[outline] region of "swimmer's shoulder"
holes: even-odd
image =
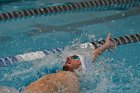
[[[71,80],[69,79],[77,80],[77,78],[75,74],[73,72],[69,71],[60,71],[56,73],[55,76],[61,79],[66,79],[69,80],[67,79]]]
[[[43,81],[46,80],[44,81],[48,80],[52,80],[59,79],[59,80],[64,79],[62,80],[67,79],[73,79],[71,78],[76,79],[77,79],[76,75],[72,72],[68,71],[59,71],[56,73],[52,74],[48,74],[39,79],[39,81],[45,82]]]
[[[46,75],[38,80],[29,85],[26,89],[26,91],[31,91],[31,93],[37,91],[35,90],[39,90],[41,92],[46,91],[48,93],[53,93],[57,91],[62,91],[62,93],[64,92],[65,93],[78,93],[79,91],[78,80],[75,75],[75,74],[69,71],[60,71],[54,74],[50,74]]]
[[[58,73],[57,71],[55,78],[56,76],[56,81],[59,81],[59,83],[62,87],[63,85],[63,87],[65,91],[64,93],[79,93],[79,90],[78,79],[74,73],[69,71],[59,71]]]

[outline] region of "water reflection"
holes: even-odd
[[[135,16],[140,14],[140,7],[133,9],[131,9],[127,11],[122,12],[107,16],[99,17],[93,19],[82,21],[77,22],[64,25],[58,26],[47,25],[39,24],[33,25],[32,27],[36,28],[34,29],[25,33],[30,36],[35,36],[45,33],[54,32],[52,31],[56,32],[58,31],[73,32],[78,32],[76,33],[83,31],[77,28],[80,27],[85,27],[89,25],[98,24],[100,24],[112,21],[113,20],[117,20],[126,18],[131,16]]]

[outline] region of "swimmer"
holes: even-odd
[[[75,54],[70,56],[69,55],[66,59],[66,62],[63,67],[63,70],[61,71],[56,72],[58,73],[48,74],[46,75],[34,82],[33,82],[23,90],[26,93],[79,93],[78,79],[76,74],[73,72],[77,69],[82,68],[80,69],[85,69],[86,67],[86,62],[88,62],[85,56]],[[92,59],[95,60],[97,56],[101,54],[101,53],[107,49],[110,49],[115,47],[114,43],[110,40],[110,33],[108,33],[108,34],[105,41],[104,45],[92,51],[92,54],[89,55],[92,55]]]

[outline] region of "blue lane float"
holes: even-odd
[[[1,13],[0,16],[0,21],[4,21],[5,20],[18,18],[32,16],[37,15],[41,15],[45,14],[50,15],[60,13],[70,12],[84,10],[93,10],[91,9],[100,10],[115,9],[124,9],[133,7],[140,6],[140,0],[93,0],[89,1],[79,2],[71,3],[73,2],[60,5],[53,6],[49,6],[45,8],[30,9],[26,10],[22,10],[13,12]]]
[[[0,67],[2,67],[12,64],[19,62],[25,61],[29,61],[39,59],[46,57],[51,53],[62,53],[64,49],[65,48],[58,48],[54,49],[41,51],[32,52],[19,55],[6,57],[4,58],[0,58]],[[140,40],[140,35],[139,33],[137,34],[129,35],[115,38],[109,39],[112,41],[117,45],[121,45],[130,43],[139,42]],[[84,48],[93,48],[95,49],[101,46],[105,43],[105,40],[99,40],[101,41],[91,42],[85,43],[80,45],[79,47]]]

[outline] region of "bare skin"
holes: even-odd
[[[76,77],[72,72],[68,71],[60,71],[55,74],[49,74],[32,83],[25,89],[25,93],[58,93],[59,90],[59,93],[78,93],[79,89],[78,85],[78,81]]]
[[[81,64],[80,60],[73,60],[70,55],[70,57],[67,57],[66,63],[65,63],[63,67],[63,71],[60,71],[54,74],[48,74],[44,76],[38,80],[30,84],[30,85],[25,88],[25,93],[59,93],[57,92],[62,93],[79,93],[78,80],[75,74],[73,73],[74,69],[80,68],[79,67]],[[114,46],[113,42],[111,41],[110,40],[110,33],[109,33],[106,38],[105,43],[102,47],[100,47],[93,51],[94,59],[105,50],[108,48],[113,48]],[[110,42],[110,46],[108,46],[109,44]]]
[[[114,43],[110,40],[110,33],[108,33],[108,34],[105,41],[104,45],[98,48],[93,51],[94,58],[95,58],[108,48],[111,49],[115,47]],[[109,46],[109,44],[110,44],[110,45]]]

